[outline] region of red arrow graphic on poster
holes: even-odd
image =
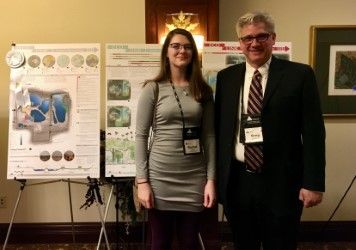
[[[285,51],[286,52],[290,50],[291,49],[287,46],[274,46],[273,49],[273,51]]]

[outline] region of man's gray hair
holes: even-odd
[[[266,28],[269,33],[275,33],[275,28],[274,21],[270,15],[268,13],[256,11],[257,12],[250,12],[245,14],[239,18],[237,22],[236,27],[237,36],[240,38],[240,33],[242,28],[246,25],[254,24],[262,22],[266,25]]]

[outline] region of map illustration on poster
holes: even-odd
[[[19,44],[14,46],[8,59],[10,68],[9,125],[8,170],[7,179],[81,178],[92,177],[99,177],[100,139],[99,141],[100,119],[100,91],[100,44]],[[24,60],[16,61],[15,55]]]

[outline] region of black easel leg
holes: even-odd
[[[75,235],[74,220],[73,211],[72,201],[71,190],[71,186],[70,179],[67,180],[68,187],[69,199],[70,211],[71,221],[72,237],[73,244],[77,243],[76,242]]]
[[[20,180],[18,181],[22,184],[21,185],[16,202],[15,206],[14,207],[11,219],[7,233],[4,244],[2,249],[5,250],[7,245],[8,241],[11,231],[13,223],[18,206],[20,201],[21,195],[26,185],[26,180]]]
[[[118,183],[115,183],[116,187],[116,200],[115,204],[116,214],[116,250],[120,249],[119,248],[119,187]]]
[[[106,222],[108,211],[109,210],[112,197],[114,189],[114,185],[112,185],[111,188],[110,194],[108,200],[106,204],[104,218],[104,223]],[[102,227],[101,229],[98,242],[96,250],[99,250],[101,244],[102,236],[104,231]]]

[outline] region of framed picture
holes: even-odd
[[[313,67],[319,87],[322,109],[324,115],[328,116],[347,116],[356,115],[356,26],[311,26],[310,33],[310,65]]]

